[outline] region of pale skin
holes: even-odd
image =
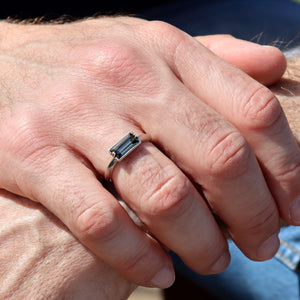
[[[0,158],[0,188],[40,203],[59,218],[79,241],[98,257],[125,278],[140,285],[166,287],[173,283],[174,277],[171,260],[161,243],[178,254],[195,271],[204,274],[220,272],[226,268],[230,259],[226,241],[213,216],[211,209],[221,218],[235,243],[252,260],[264,260],[272,258],[278,247],[279,216],[290,224],[299,224],[299,211],[295,202],[300,194],[300,153],[279,102],[265,86],[279,80],[287,64],[281,52],[273,47],[263,47],[222,36],[193,38],[167,24],[131,18],[118,17],[97,19],[62,25],[24,25],[1,23],[0,60],[1,69]],[[147,234],[135,225],[113,196],[100,184],[110,158],[107,150],[129,131],[133,131],[138,135],[145,132],[151,135],[152,142],[144,143],[113,170],[112,180],[120,196],[135,212],[155,238]],[[198,191],[200,185],[208,203],[206,203]]]
[[[40,205],[24,198],[2,191],[0,191],[0,240],[1,244],[0,251],[0,277],[1,281],[0,290],[0,299],[5,300],[35,299],[64,300],[82,300],[87,299],[118,300],[127,299],[131,292],[135,289],[135,285],[120,276],[109,266],[85,248],[64,226],[59,220]]]
[[[118,300],[126,299],[136,286],[119,275],[110,267],[94,255],[77,240],[57,218],[40,205],[21,197],[2,191],[0,195],[0,261],[1,265],[0,272],[1,285],[0,294],[0,299],[41,299],[70,299],[74,300],[89,299]],[[295,72],[294,62],[292,62],[284,78],[273,86],[272,90],[278,97],[286,113],[296,139],[300,142],[299,120],[300,106],[299,70]]]

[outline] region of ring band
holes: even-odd
[[[137,136],[132,132],[130,132],[127,134],[119,141],[109,149],[109,153],[113,156],[113,158],[108,165],[108,166],[105,172],[105,180],[111,180],[111,175],[114,168],[117,163],[121,161],[127,156],[143,142],[149,141],[151,137],[147,134],[142,134],[141,136]]]

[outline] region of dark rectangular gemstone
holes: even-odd
[[[110,148],[110,152],[117,160],[121,160],[125,157],[141,143],[140,139],[137,137],[131,132],[130,132],[125,136],[117,143],[112,147]]]

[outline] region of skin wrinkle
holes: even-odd
[[[108,266],[101,263],[70,235],[68,231],[56,218],[39,205],[5,192],[0,194],[1,206],[0,214],[8,214],[11,218],[6,227],[15,230],[16,234],[9,236],[0,234],[1,243],[0,248],[1,259],[6,260],[10,264],[1,264],[0,273],[4,272],[11,277],[6,277],[1,273],[0,298],[5,300],[38,299],[47,299],[51,300],[66,299],[78,300],[85,299],[91,290],[96,292],[91,299],[122,299],[116,295],[129,295],[129,282],[126,289],[125,281],[112,271]],[[4,252],[13,257],[5,259]],[[106,280],[111,283],[107,285]],[[20,251],[20,256],[16,250]],[[12,270],[12,266],[17,267]]]
[[[108,191],[101,190],[100,192],[99,187],[99,182],[94,177],[90,178],[90,183],[92,184],[87,184],[88,180],[88,175],[90,175],[91,174],[86,172],[86,168],[84,168],[84,171],[81,163],[79,167],[79,163],[78,161],[74,159],[74,162],[72,159],[72,167],[70,162],[70,168],[75,168],[73,169],[78,171],[76,172],[84,175],[78,179],[77,177],[77,181],[76,184],[80,187],[82,183],[82,190],[85,190],[84,194],[88,195],[89,191],[94,189],[91,188],[95,188],[94,190],[98,195],[99,193],[99,198],[104,197],[102,198],[108,199],[112,199],[108,201],[112,201],[115,199],[110,198],[107,192]],[[45,199],[49,199],[49,202],[52,198],[52,196],[55,190],[57,185],[62,185],[65,183],[61,180],[60,176],[57,181],[57,182],[47,182],[47,184],[43,184],[48,180],[46,179],[41,178],[41,181],[40,181],[43,191],[40,193],[44,195],[44,200]],[[91,134],[91,140],[90,142],[91,146],[91,150],[93,148],[96,149],[94,153],[91,151],[89,154],[91,158],[94,157],[94,159],[93,163],[101,165],[101,162],[96,162],[96,160],[100,160],[102,156],[102,155],[101,151],[105,152],[101,146],[94,143],[94,146],[92,147],[93,142],[92,140],[95,139],[96,141],[95,135],[92,131],[88,134]],[[195,235],[200,236],[204,238],[204,242],[206,239],[210,242],[213,240],[216,235],[220,235],[220,238],[213,243],[211,243],[216,245],[212,250],[218,249],[217,245],[220,245],[220,240],[222,243],[223,239],[221,241],[221,235],[218,230],[213,230],[212,230],[211,234],[206,234],[207,238],[201,236],[201,232],[199,232],[199,227],[197,232],[197,227],[194,226],[191,230],[188,230],[189,232],[194,229]],[[110,246],[106,248],[110,250],[108,251],[107,252],[107,256],[105,255],[102,256],[107,260],[108,264],[109,263],[115,267],[118,268],[118,263],[114,264],[114,262],[118,262],[118,257],[113,255],[115,247],[111,247]],[[156,260],[152,259],[154,255],[152,257],[152,253],[155,253],[155,250],[159,248],[153,246],[152,249],[154,251],[148,251],[151,253],[151,257],[149,254],[149,262],[151,263],[144,264],[146,268],[142,268],[140,269],[144,271],[140,273],[140,277],[143,277],[143,274],[146,274],[155,265]],[[64,216],[60,219],[63,219],[68,225],[68,219],[69,215],[65,214],[66,211],[58,211],[59,209],[59,205],[56,206],[56,207],[48,205],[47,201],[43,200],[44,204],[47,204],[47,207],[53,211],[54,211],[59,217],[61,213]],[[128,225],[126,229],[126,224],[124,221],[124,225],[125,224],[123,228],[125,229],[122,235],[120,235],[120,238],[127,237],[128,232],[130,232],[131,227],[129,226]],[[186,243],[188,244],[179,245],[184,247],[185,245],[185,249],[182,249],[182,251],[185,254],[184,250],[191,248],[193,248],[193,245]],[[207,221],[208,225],[209,225],[209,223],[215,224],[213,220],[211,215],[209,213],[205,214],[210,217]],[[47,178],[49,178],[49,176],[54,178],[56,173],[51,170],[50,169]],[[123,133],[119,131],[120,132],[115,132],[111,133],[111,138],[113,138],[113,134],[115,134],[115,136],[119,136]],[[34,93],[33,94],[33,98],[30,94],[29,97],[30,96],[29,100],[35,101],[37,99],[34,99],[37,92],[36,92]],[[217,258],[216,256],[220,254],[219,253],[212,251],[212,253],[207,253],[210,254],[214,254],[211,256],[215,256],[213,260]],[[59,161],[56,160],[54,164],[54,161],[52,167],[55,169],[55,168],[61,160]],[[71,177],[74,175],[70,172],[66,172],[66,177]],[[133,255],[131,256],[134,256],[135,250],[139,251],[139,248],[133,247],[132,251]],[[126,186],[125,184],[122,188],[124,195],[127,191]],[[131,242],[125,243],[125,239],[124,240],[124,245],[126,245],[126,247],[130,248]],[[161,257],[163,261],[166,261],[167,257],[163,255],[165,253],[162,253]],[[260,242],[266,237],[264,236],[260,237],[262,238],[257,239],[259,243]],[[119,127],[123,129],[121,131],[126,129],[124,125],[124,129],[121,122]],[[159,156],[158,152],[155,152],[161,161],[163,161],[161,156]],[[78,200],[78,204],[80,205],[82,200],[79,196]],[[183,222],[184,220],[185,221],[183,218],[182,222],[182,223],[184,225],[180,227],[186,227],[184,226],[185,224],[183,223],[189,223],[187,222]],[[164,232],[168,232],[169,231],[165,229],[167,228],[161,228]],[[99,132],[101,129],[101,120],[99,123]],[[178,234],[178,243],[180,243],[180,234]],[[199,259],[199,271],[201,268],[201,262]],[[172,132],[167,132],[168,135],[171,136],[173,135]],[[90,246],[94,251],[94,249],[93,245],[87,245],[88,248]],[[136,235],[137,239],[138,239],[142,238],[140,236],[142,235]],[[209,260],[209,256],[206,256],[206,259],[202,260],[205,262],[205,260]],[[248,191],[250,187],[246,185],[246,191]],[[211,226],[206,226],[206,233],[208,232],[208,227],[210,227]],[[116,112],[116,123],[118,118],[118,114]],[[266,235],[268,235],[270,231],[266,230]],[[66,80],[69,80],[69,76],[66,75]],[[89,197],[88,201],[92,200],[93,197]],[[161,268],[162,263],[161,265],[157,265],[157,268]],[[76,32],[75,30],[73,37],[75,36],[76,38]],[[54,115],[53,119],[59,118],[59,116],[55,117]],[[192,225],[196,223],[194,218]],[[96,254],[99,254],[101,258],[101,251],[98,251],[100,252]],[[101,106],[99,104],[99,110],[101,110]],[[28,183],[30,181],[30,177],[26,179],[28,179]],[[116,185],[117,183],[117,179],[114,181]],[[188,235],[184,234],[183,236],[184,238]],[[118,105],[115,110],[118,111]],[[185,134],[182,133],[182,136],[185,137]],[[72,201],[76,201],[76,199],[71,199]],[[81,44],[82,40],[77,43]],[[151,59],[151,63],[154,63],[153,59],[152,61]],[[193,64],[193,62],[192,61],[191,64],[191,68]],[[70,70],[66,70],[67,74]],[[193,74],[196,74],[196,70],[195,70]],[[93,92],[98,89],[96,87]],[[108,165],[106,164],[102,170]],[[121,186],[121,182],[119,182],[119,186]],[[172,230],[172,226],[170,226],[170,230]],[[188,58],[192,57],[189,54]],[[208,66],[207,69],[210,69],[210,66]],[[179,146],[181,141],[178,141]],[[72,62],[72,60],[70,57],[70,62]],[[122,101],[122,94],[120,98]],[[105,103],[105,101],[103,101],[103,106]],[[191,262],[193,260],[192,256],[191,258]],[[141,119],[143,114],[142,114],[141,112],[141,118],[140,116]],[[166,130],[161,130],[164,131],[166,134]],[[115,203],[117,206],[117,202],[112,202]],[[215,229],[216,225],[212,228]],[[119,39],[122,39],[121,35]],[[192,49],[194,49],[194,43]],[[155,148],[155,151],[157,151],[157,148]],[[18,172],[21,169],[17,169]],[[130,181],[130,178],[126,179]],[[72,193],[70,190],[70,194],[72,195]],[[195,214],[196,216],[197,214],[197,210]],[[137,245],[134,242],[133,245]],[[250,202],[252,203],[252,199],[250,199],[251,201]],[[45,50],[44,48],[40,50]],[[192,139],[186,139],[188,140],[186,141],[190,140]],[[116,176],[117,172],[116,174],[115,172],[115,178]],[[206,245],[208,243],[203,243]],[[230,193],[233,190],[231,189]],[[203,231],[203,228],[200,229]],[[126,239],[127,242],[129,240],[127,239]],[[23,95],[27,96],[28,98],[28,95]],[[66,110],[66,114],[68,113]],[[83,124],[79,124],[79,126],[81,125]],[[60,168],[60,170],[62,169],[64,168]],[[224,247],[220,247],[218,248],[222,248]],[[176,148],[180,149],[179,147]],[[43,198],[42,196],[41,199],[43,199]],[[132,232],[134,233],[133,229]],[[29,49],[25,50],[28,51],[28,50]],[[222,66],[223,65],[219,66],[222,67]],[[189,158],[185,159],[188,160],[188,159]],[[189,218],[186,219],[189,220]],[[51,46],[50,44],[49,47]],[[143,50],[142,48],[141,51]],[[207,54],[208,56],[208,51]],[[91,108],[92,110],[92,105]],[[163,115],[162,113],[161,116]],[[161,120],[163,119],[162,117]],[[97,132],[96,135],[98,134]],[[192,146],[191,144],[190,147]],[[193,163],[192,161],[191,164]],[[48,167],[47,165],[46,168]],[[109,205],[111,204],[106,204]],[[190,207],[192,206],[191,204]],[[212,222],[209,221],[211,220]],[[225,239],[224,242],[225,244]],[[120,251],[118,254],[119,255]],[[139,279],[138,277],[137,280]],[[181,251],[181,247],[180,248]]]
[[[300,121],[299,117],[300,113],[300,47],[292,51],[293,55],[292,60],[288,60],[288,64],[287,69],[281,80],[270,87],[271,90],[275,95],[279,101],[288,120],[293,133],[300,147]],[[229,238],[230,236],[227,231],[224,224],[219,220],[218,221],[226,237]],[[288,225],[282,220],[280,220],[281,227]],[[292,56],[288,53],[287,57],[288,59]]]
[[[42,258],[47,256],[46,252],[51,251],[48,249],[43,249],[39,247],[39,232],[38,226],[34,227],[30,225],[34,223],[31,216],[29,221],[27,217],[21,219],[16,223],[9,226],[8,230],[12,230],[16,233],[12,236],[11,234],[12,239],[6,234],[2,235],[1,231],[1,239],[5,241],[6,247],[9,247],[9,244],[12,244],[14,251],[14,257],[18,260],[14,260],[13,263],[8,266],[9,270],[4,271],[6,276],[2,282],[0,289],[0,295],[8,291],[12,291],[12,294],[16,292],[16,289],[22,289],[22,286],[24,286],[29,278],[35,273],[37,267],[36,264],[37,260],[36,259],[37,257]],[[16,239],[18,240],[23,239],[23,244],[21,250],[18,243],[13,241]],[[30,227],[31,231],[30,237],[27,236],[28,227]],[[30,243],[26,244],[26,236],[30,241]],[[37,215],[35,218],[36,219],[40,218]],[[22,276],[25,272],[26,277]]]
[[[215,157],[213,161],[211,158],[210,168],[209,166],[210,173],[209,176],[214,175],[221,177],[225,176],[226,177],[239,178],[243,174],[244,174],[249,165],[250,157],[250,153],[249,148],[245,140],[241,135],[236,132],[230,132],[219,140],[217,142],[211,149],[209,153],[208,157]]]
[[[300,113],[300,47],[292,51],[293,53],[292,60],[288,60],[288,64],[287,69],[281,80],[270,87],[271,90],[275,95],[279,101],[288,120],[290,126],[298,144],[300,145],[300,121],[299,117]],[[230,236],[227,231],[225,226],[219,219],[218,221],[226,237],[229,238]],[[282,227],[287,225],[281,218],[280,223]],[[291,57],[289,54],[287,58]],[[295,55],[299,55],[296,58]]]

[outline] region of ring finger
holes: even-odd
[[[178,87],[176,95],[172,95],[169,101],[164,101],[159,109],[163,114],[150,113],[148,118],[143,123],[145,131],[150,132],[156,144],[161,148],[196,182],[201,185],[210,205],[225,223],[232,237],[242,251],[250,258],[256,260],[263,260],[271,258],[278,249],[279,243],[277,235],[279,228],[279,220],[276,203],[269,190],[255,156],[242,134],[231,124],[186,89]],[[195,221],[201,218],[195,212]],[[149,106],[144,111],[151,111]],[[185,225],[191,221],[188,218]]]
[[[228,264],[230,259],[227,247],[227,243],[206,203],[190,181],[175,164],[150,142],[144,142],[121,162],[116,165],[112,173],[112,179],[117,190],[123,200],[132,208],[154,236],[167,247],[175,252],[195,271],[207,274],[221,272]],[[81,150],[103,175],[109,161],[107,149],[119,140],[129,131],[133,131],[137,136],[142,133],[139,128],[118,121],[119,128],[98,136],[86,134],[78,139],[82,142],[77,147],[84,144],[89,146]]]

